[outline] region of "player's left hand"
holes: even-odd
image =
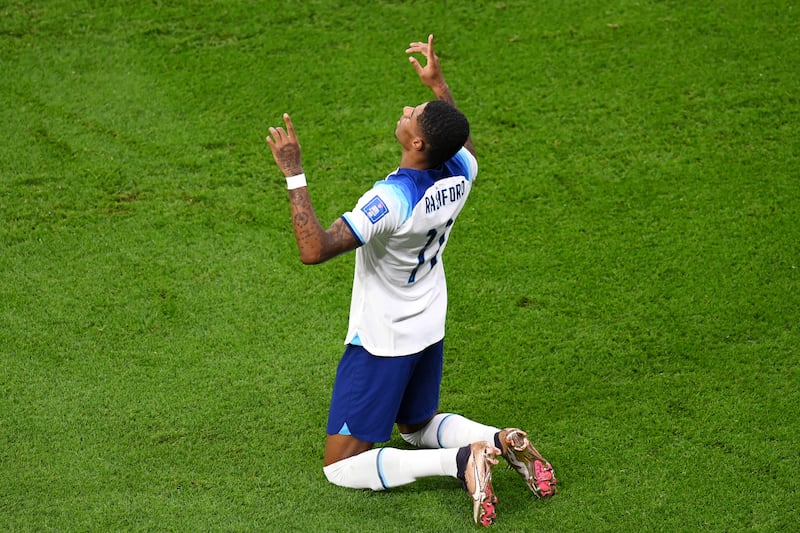
[[[293,125],[290,116],[285,112],[283,118],[285,123],[286,129],[279,127],[270,127],[266,140],[272,152],[276,164],[286,177],[292,176],[303,173],[301,158],[301,148]]]

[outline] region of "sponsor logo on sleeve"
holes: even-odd
[[[381,219],[388,214],[389,210],[384,201],[377,195],[361,208],[361,209],[373,224],[377,223]]]

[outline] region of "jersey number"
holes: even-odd
[[[429,230],[427,234],[428,238],[425,244],[418,254],[418,264],[412,271],[408,280],[408,284],[413,284],[416,280],[416,276],[420,267],[429,261],[431,270],[438,262],[438,255],[445,243],[447,238],[449,228],[451,227],[454,221],[450,219],[442,230],[441,236],[436,229]],[[438,235],[438,247],[436,251],[430,259],[426,259],[426,252],[428,249],[437,238]]]

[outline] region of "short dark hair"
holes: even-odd
[[[418,122],[422,130],[422,134],[427,145],[427,162],[433,168],[438,167],[455,155],[468,140],[470,133],[469,123],[465,116],[456,107],[442,100],[429,101],[418,118]]]

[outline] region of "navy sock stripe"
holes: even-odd
[[[376,458],[376,467],[379,478],[383,488],[388,490],[390,488],[384,476],[382,465],[382,456],[386,448],[381,448]]]
[[[437,442],[440,448],[445,448],[445,446],[442,441],[442,430],[445,423],[451,416],[454,416],[452,414],[448,414],[441,420],[437,429]]]

